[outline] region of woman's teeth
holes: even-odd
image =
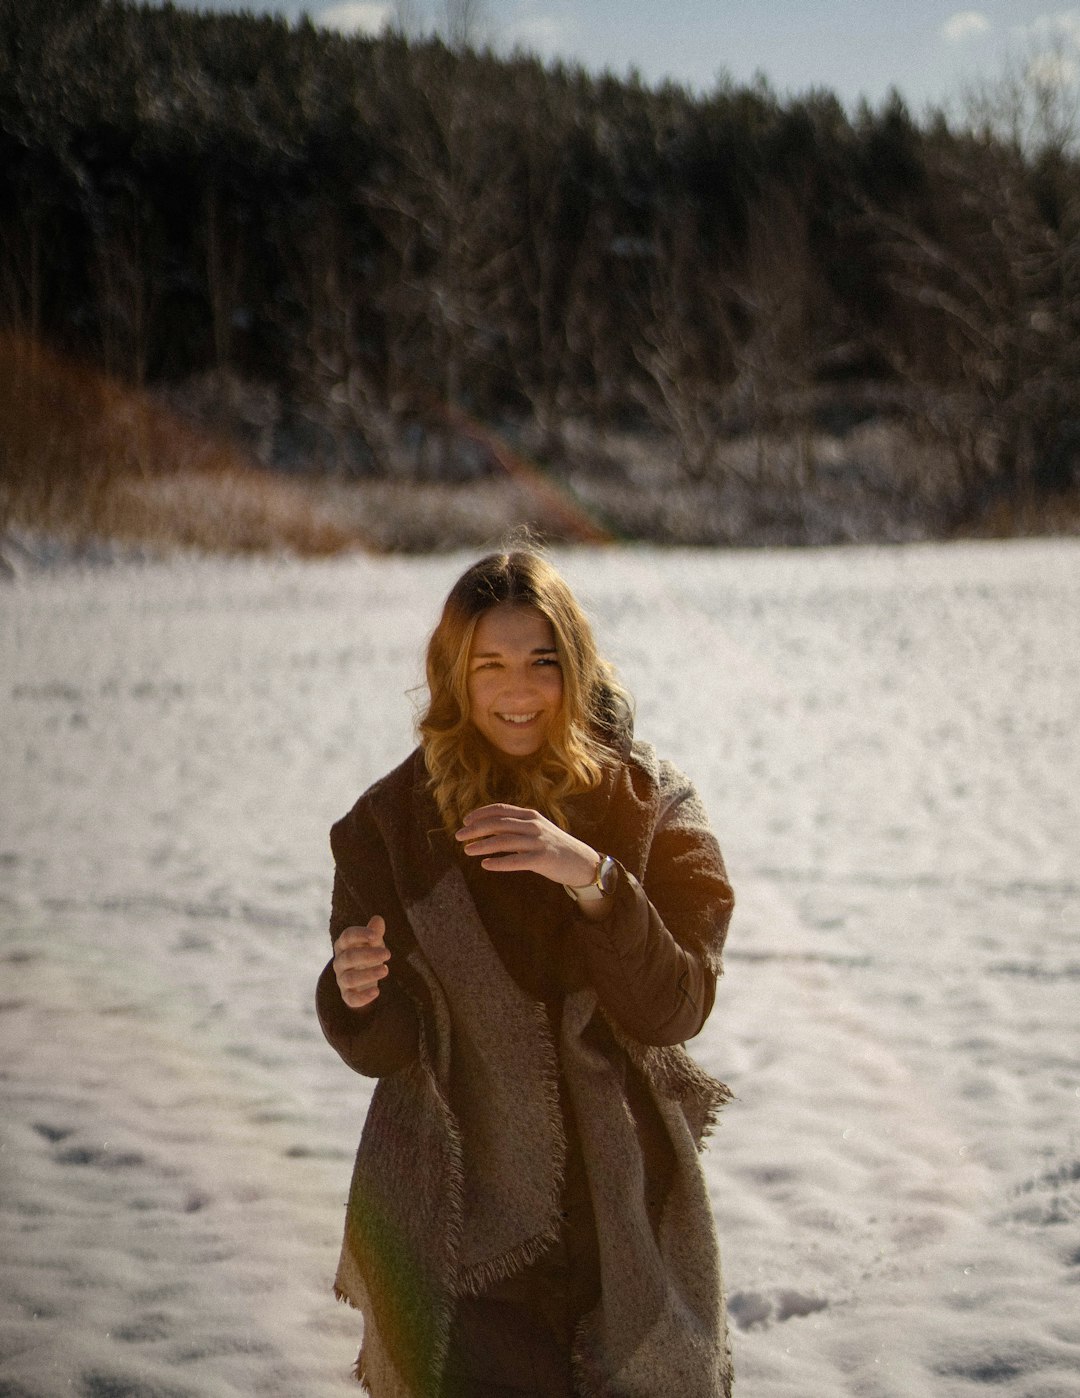
[[[528,714],[521,715],[503,714],[497,715],[500,719],[509,723],[519,725],[524,725],[534,720],[539,714],[535,712]]]

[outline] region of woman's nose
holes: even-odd
[[[535,688],[535,683],[532,668],[514,672],[510,672],[507,677],[507,691],[513,693],[531,693]]]

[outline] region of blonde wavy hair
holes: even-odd
[[[628,726],[632,707],[610,664],[599,656],[588,620],[567,584],[545,558],[530,549],[491,554],[471,566],[452,587],[427,648],[426,667],[429,703],[416,724],[435,802],[448,833],[458,829],[466,812],[497,800],[537,809],[563,828],[567,826],[566,802],[572,797],[596,788],[613,757],[610,743],[613,731]],[[476,626],[482,614],[503,603],[536,609],[551,623],[563,681],[562,702],[543,748],[532,758],[507,760],[492,747],[471,722],[467,667]]]

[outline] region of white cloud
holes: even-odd
[[[1041,15],[1026,25],[1016,25],[1012,31],[1014,41],[1034,51],[1046,50],[1055,53],[1073,50],[1080,52],[1080,9]]]
[[[948,42],[959,44],[986,33],[992,28],[991,21],[982,13],[973,9],[953,14],[942,26],[941,34]]]
[[[376,34],[382,31],[393,17],[392,5],[371,0],[347,0],[347,2],[328,7],[319,12],[315,18],[320,25],[347,34]]]
[[[1027,79],[1045,90],[1059,89],[1064,90],[1080,85],[1080,9],[1043,14],[1029,24],[1016,28],[1015,35],[1028,52],[1023,70]]]
[[[1026,72],[1029,79],[1043,89],[1066,89],[1075,85],[1080,77],[1080,64],[1075,58],[1059,52],[1047,52],[1033,56],[1027,66]]]
[[[1057,39],[1072,43],[1080,48],[1080,10],[1072,10],[1039,16],[1024,31],[1029,37],[1041,40]]]

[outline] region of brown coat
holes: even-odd
[[[688,1398],[715,1398],[730,1391],[730,1371],[715,1237],[696,1152],[726,1091],[697,1068],[677,1044],[697,1031],[709,1011],[732,901],[719,852],[690,783],[637,743],[597,792],[579,800],[570,821],[573,832],[617,859],[621,869],[615,911],[603,924],[581,920],[561,889],[533,875],[482,875],[462,860],[439,826],[418,753],[365,794],[331,835],[337,866],[331,935],[378,912],[387,918],[392,973],[374,1007],[356,1013],[342,1004],[329,966],[320,981],[317,1003],[326,1036],[350,1066],[379,1078],[358,1154],[336,1287],[366,1314],[362,1372],[376,1398],[415,1398],[438,1394],[451,1320],[461,1300],[519,1274],[560,1240],[564,1213],[588,1219],[594,1240],[596,1286],[572,1342],[575,1392],[629,1398],[677,1390]],[[579,1198],[567,1201],[568,1176],[582,1180]]]

